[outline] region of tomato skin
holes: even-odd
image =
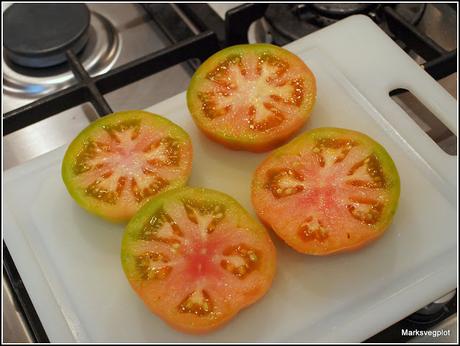
[[[213,141],[223,145],[227,148],[232,150],[241,151],[247,151],[257,153],[261,153],[269,151],[274,149],[285,143],[291,137],[293,133],[286,131],[284,133],[280,133],[275,137],[270,138],[261,143],[255,142],[245,142],[231,138],[222,139],[224,138],[211,130],[205,127],[200,128],[207,138]],[[294,133],[298,131],[304,124],[302,121],[292,129]]]
[[[271,229],[291,247],[300,253],[321,256],[357,250],[361,248],[382,236],[390,225],[398,207],[400,192],[400,178],[395,164],[385,148],[368,136],[359,132],[345,129],[333,128],[318,128],[306,132],[271,153],[261,163],[254,172],[251,188],[251,197],[252,203],[261,221],[266,227]],[[341,136],[349,138],[371,148],[373,153],[378,157],[387,182],[386,189],[387,203],[378,222],[372,227],[373,231],[363,236],[358,234],[358,240],[351,241],[335,241],[333,245],[313,246],[311,242],[301,242],[294,234],[287,232],[284,228],[293,220],[285,220],[284,225],[282,216],[277,215],[277,219],[281,219],[280,223],[275,225],[276,218],[273,218],[273,211],[269,206],[272,201],[268,199],[268,195],[263,193],[266,184],[264,180],[266,175],[268,166],[277,165],[273,162],[280,162],[290,155],[294,155],[311,143],[316,136],[325,136]],[[336,226],[339,233],[351,232],[354,230],[349,230],[347,224],[338,220]],[[295,211],[291,211],[293,216]]]
[[[101,202],[90,198],[85,194],[84,189],[75,182],[75,175],[73,168],[76,163],[77,156],[82,149],[83,144],[91,139],[94,131],[98,131],[103,127],[135,119],[142,121],[146,121],[149,125],[162,127],[168,134],[178,139],[183,146],[182,154],[184,159],[183,176],[170,182],[170,186],[166,188],[172,189],[183,186],[187,181],[191,173],[193,154],[192,144],[189,135],[180,127],[162,116],[147,112],[138,110],[130,110],[107,115],[93,122],[80,132],[77,136],[70,144],[64,156],[61,168],[61,176],[68,192],[78,205],[90,213],[113,223],[126,223],[140,207],[140,205],[119,206],[106,206]]]
[[[292,53],[280,47],[269,44],[244,44],[228,47],[220,51],[209,58],[199,67],[193,76],[187,91],[187,104],[191,115],[194,121],[199,128],[208,138],[233,150],[241,150],[255,152],[263,152],[271,150],[286,142],[290,138],[306,123],[310,116],[316,101],[316,81],[314,75],[301,59]],[[232,135],[223,130],[216,129],[212,124],[208,122],[203,114],[202,107],[198,95],[202,84],[206,77],[207,73],[228,57],[234,54],[240,54],[244,55],[247,52],[261,54],[266,52],[286,60],[297,68],[302,70],[303,77],[305,78],[305,85],[306,95],[299,108],[297,117],[289,116],[289,125],[283,124],[274,129],[249,135]]]
[[[214,190],[199,188],[184,187],[164,192],[150,201],[140,209],[127,226],[123,238],[121,252],[121,263],[126,276],[131,286],[148,308],[152,312],[163,320],[176,330],[192,334],[202,334],[210,332],[223,326],[237,315],[240,310],[254,303],[264,296],[271,286],[276,270],[276,250],[266,230],[243,209],[239,203],[229,196]],[[162,208],[165,203],[173,199],[179,199],[185,196],[198,199],[202,196],[221,202],[226,206],[230,217],[238,224],[243,223],[247,226],[243,227],[257,240],[257,245],[263,249],[261,265],[258,269],[259,273],[257,279],[249,287],[242,290],[232,281],[213,283],[208,280],[204,288],[216,293],[209,287],[225,287],[230,284],[229,292],[234,296],[226,303],[224,292],[218,293],[221,297],[216,302],[221,303],[218,315],[197,317],[196,315],[178,312],[174,304],[188,293],[187,287],[193,287],[194,283],[187,280],[187,276],[179,273],[179,277],[168,277],[167,282],[147,282],[137,275],[133,251],[141,229],[150,216]]]

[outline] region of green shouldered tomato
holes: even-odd
[[[93,122],[76,137],[67,149],[62,165],[62,177],[68,191],[78,204],[88,211],[111,221],[120,222],[129,220],[139,208],[151,198],[161,192],[182,186],[186,183],[191,172],[192,160],[192,145],[188,134],[178,126],[161,116],[142,111],[127,111],[108,115]]]
[[[270,44],[247,44],[233,46],[222,50],[205,61],[194,74],[187,92],[187,102],[189,110],[197,126],[210,138],[230,148],[258,152],[272,149],[284,142],[303,126],[309,117],[316,99],[316,82],[313,74],[301,59],[287,50]]]
[[[275,273],[276,255],[274,246],[266,230],[256,221],[232,198],[220,192],[208,189],[184,187],[161,194],[145,205],[132,219],[127,226],[122,243],[121,259],[124,271],[132,287],[150,310],[176,329],[191,333],[204,333],[219,327],[231,319],[243,308],[252,304],[264,295],[271,285]]]
[[[261,163],[255,172],[252,184],[252,201],[258,215],[264,223],[270,227],[291,247],[302,253],[317,255],[324,255],[359,248],[383,234],[390,224],[397,208],[400,191],[400,180],[395,164],[385,149],[371,138],[361,133],[349,130],[333,128],[318,128],[303,134],[284,146],[271,153],[266,160]]]

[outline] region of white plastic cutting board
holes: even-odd
[[[60,167],[65,147],[5,172],[4,189],[4,238],[50,340],[54,342],[285,342],[354,342],[364,340],[456,287],[456,174],[456,159],[443,152],[387,95],[390,90],[402,87],[410,90],[455,133],[457,128],[456,101],[400,49],[374,24],[364,16],[354,16],[286,46],[305,60],[317,77],[318,99],[311,119],[302,131],[322,126],[344,127],[364,132],[383,144],[393,158],[401,176],[401,194],[400,205],[391,227],[381,239],[358,252],[319,258],[298,254],[273,237],[278,250],[278,270],[272,289],[260,302],[242,312],[224,328],[206,336],[191,336],[174,331],[147,310],[128,285],[121,268],[119,251],[123,227],[110,224],[88,214],[77,206],[66,192],[60,177]],[[267,154],[254,154],[228,150],[208,140],[197,130],[188,113],[183,93],[148,109],[166,116],[184,128],[192,136],[195,158],[190,185],[214,188],[232,195],[253,213],[249,197],[249,185],[253,170]]]

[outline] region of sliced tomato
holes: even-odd
[[[317,255],[325,255],[342,251],[356,249],[383,234],[391,222],[397,207],[400,190],[400,182],[397,170],[390,156],[382,146],[369,137],[361,133],[349,130],[333,128],[320,128],[305,133],[272,153],[257,169],[254,175],[252,186],[252,201],[258,215],[270,227],[291,247],[302,253]]]
[[[69,192],[78,204],[90,212],[111,221],[119,222],[129,220],[139,208],[151,198],[161,192],[182,186],[186,183],[191,172],[192,158],[192,146],[188,134],[178,126],[161,116],[142,111],[127,111],[108,115],[92,123],[77,136],[67,149],[62,165],[62,178]]]
[[[126,275],[132,287],[152,311],[176,329],[192,333],[203,333],[215,329],[229,320],[243,308],[253,303],[264,295],[271,285],[275,273],[276,259],[275,249],[265,229],[258,223],[233,199],[227,195],[213,190],[185,187],[163,193],[144,206],[133,218],[126,228],[122,244],[122,264]]]
[[[247,44],[229,47],[215,54],[205,61],[195,73],[188,88],[187,97],[188,107],[197,125],[208,137],[233,149],[245,150],[257,152],[269,150],[284,142],[303,126],[309,117],[316,99],[316,86],[315,79],[311,71],[300,58],[285,49],[269,44]]]

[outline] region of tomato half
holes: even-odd
[[[239,310],[255,302],[269,289],[275,273],[276,259],[275,249],[266,230],[257,222],[232,198],[222,193],[206,189],[185,187],[163,193],[148,203],[135,215],[126,228],[122,244],[122,264],[126,275],[132,287],[152,311],[176,329],[192,333],[202,333],[215,329],[235,316]]]
[[[342,251],[356,249],[381,235],[390,224],[397,207],[400,190],[399,175],[392,159],[382,146],[369,137],[361,133],[349,130],[333,128],[320,128],[305,133],[272,153],[260,165],[255,172],[252,184],[252,201],[258,215],[270,227],[291,247],[302,253],[317,255],[325,255]]]
[[[316,99],[316,83],[313,74],[301,59],[285,49],[269,44],[248,44],[233,46],[222,50],[205,61],[195,73],[188,88],[187,97],[188,108],[196,124],[208,137],[233,149],[253,151],[257,152],[269,150],[281,144],[302,127],[309,117]]]
[[[178,126],[161,116],[142,111],[127,111],[108,115],[92,123],[75,138],[67,149],[62,165],[62,178],[69,192],[78,204],[90,212],[111,221],[119,222],[129,220],[140,207],[160,192],[182,186],[186,183],[191,172],[192,158],[192,146],[188,134]]]

